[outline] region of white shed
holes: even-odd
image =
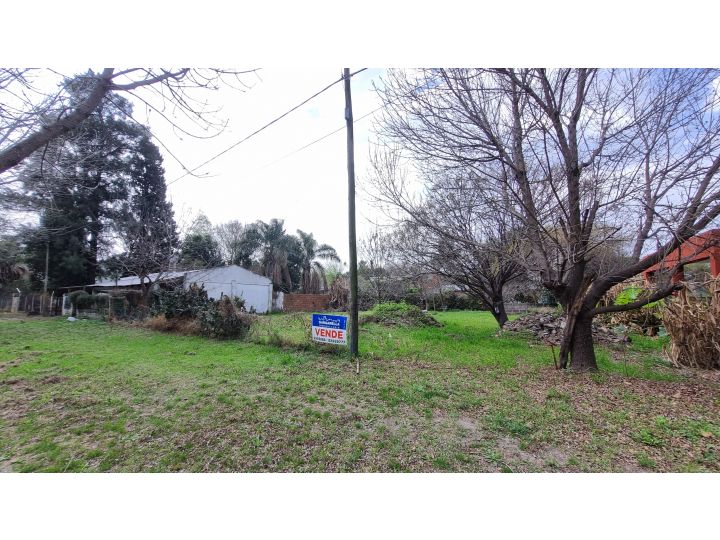
[[[242,297],[245,301],[245,307],[248,311],[253,308],[258,313],[266,313],[270,311],[272,306],[272,280],[236,265],[191,271],[186,272],[183,285],[186,289],[192,284],[203,285],[210,298],[217,299],[224,295]]]
[[[162,274],[150,274],[150,281],[157,284],[157,281],[181,283],[185,289],[192,284],[203,285],[208,294],[208,298],[219,299],[222,295],[242,297],[245,301],[245,307],[249,312],[252,308],[258,313],[269,313],[272,308],[272,293],[273,289],[271,280],[236,265],[198,270],[169,272]],[[102,280],[88,286],[100,290],[107,290],[123,288],[136,288],[140,286],[140,280],[138,276],[128,276],[114,280]]]

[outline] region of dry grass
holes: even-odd
[[[168,319],[163,315],[159,315],[146,320],[143,326],[149,329],[159,331],[176,333],[189,336],[202,336],[202,329],[199,321],[195,319],[183,318],[174,318]]]
[[[667,303],[663,313],[663,323],[671,339],[670,347],[667,353],[669,359],[675,366],[709,369],[720,369],[720,278],[716,278],[709,283],[710,299],[697,299],[684,288],[676,298]]]

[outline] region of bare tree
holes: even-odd
[[[152,217],[152,224],[142,216],[138,219],[127,220],[122,224],[113,228],[112,237],[108,239],[114,252],[102,261],[102,276],[117,279],[124,276],[135,276],[139,278],[144,302],[148,302],[155,285],[167,280],[178,268],[180,255],[177,241],[178,237],[185,236],[190,232],[197,219],[189,209],[184,208],[179,212],[159,212]]]
[[[389,234],[382,232],[378,227],[376,229],[363,238],[358,242],[358,246],[362,265],[363,261],[367,267],[365,273],[372,289],[375,302],[381,303],[386,297],[389,282],[392,278],[391,273],[391,268],[393,253],[392,239]]]
[[[518,227],[520,222],[510,213],[490,209],[480,181],[473,173],[437,170],[426,172],[423,193],[412,191],[399,149],[385,148],[376,150],[371,157],[372,171],[369,181],[373,188],[374,201],[383,207],[398,225],[393,246],[395,257],[402,266],[422,269],[423,275],[436,274],[455,284],[490,310],[501,328],[508,320],[504,304],[504,288],[525,273],[521,260],[526,253]]]
[[[223,260],[227,264],[233,264],[242,266],[246,268],[250,268],[253,261],[253,257],[260,246],[260,234],[255,223],[244,224],[236,220],[218,225],[213,228],[213,234],[219,246]]]
[[[115,257],[114,261],[121,270],[123,275],[139,276],[142,293],[146,303],[152,290],[153,284],[161,282],[174,268],[174,264],[177,258],[177,230],[175,222],[171,215],[167,215],[161,220],[155,219],[153,234],[143,234],[144,223],[135,223],[121,231],[120,236],[126,251],[120,255]]]
[[[208,137],[208,130],[223,128],[223,123],[215,119],[207,104],[199,100],[194,91],[198,89],[217,89],[221,83],[236,84],[247,89],[240,76],[253,71],[179,68],[131,68],[127,69],[105,68],[98,72],[90,70],[85,74],[67,78],[61,82],[58,89],[49,91],[43,88],[42,77],[57,76],[52,70],[40,70],[1,68],[0,73],[0,174],[11,169],[55,139],[69,132],[86,120],[111,92],[124,92],[134,96],[155,112],[172,123],[177,129],[190,136]],[[80,95],[68,91],[68,81],[85,81],[85,91]]]
[[[508,209],[519,220],[530,254],[527,267],[540,274],[543,285],[553,292],[566,311],[567,321],[560,352],[560,365],[578,370],[597,370],[591,330],[593,317],[601,313],[633,309],[671,294],[678,285],[659,283],[651,294],[625,306],[598,306],[599,299],[613,286],[659,262],[683,242],[714,223],[720,214],[720,122],[716,70],[476,69],[437,69],[409,72],[393,70],[380,93],[386,106],[380,132],[403,146],[425,168],[473,170],[491,208]],[[604,265],[594,262],[602,247],[613,241],[625,244],[627,255]]]

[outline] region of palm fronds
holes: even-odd
[[[1,262],[0,265],[0,285],[3,285],[12,281],[25,277],[31,272],[27,265],[20,263]]]

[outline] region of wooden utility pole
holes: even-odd
[[[43,293],[41,305],[41,314],[46,314],[44,313],[45,307],[45,303],[47,300],[48,276],[49,272],[49,237],[46,241],[45,272],[43,286]]]
[[[351,357],[357,359],[357,369],[359,373],[358,344],[358,334],[359,330],[358,317],[358,290],[357,267],[356,229],[355,206],[355,185],[354,152],[353,118],[352,109],[350,72],[349,68],[344,68],[343,73],[346,108],[345,115],[347,130],[347,158],[348,180],[348,205],[349,227],[350,289],[350,349]]]

